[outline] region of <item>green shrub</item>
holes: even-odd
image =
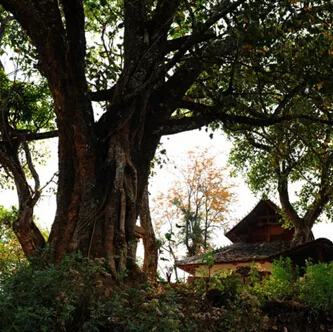
[[[185,320],[181,326],[181,331],[226,331],[230,332],[247,331],[260,331],[260,325],[262,320],[261,313],[261,304],[257,296],[248,292],[246,288],[242,286],[239,274],[232,270],[228,270],[220,273],[209,278],[203,278],[196,280],[195,284],[187,287],[193,302],[198,303],[194,306],[189,305],[182,308],[185,315]]]
[[[103,327],[110,331],[151,331],[166,332],[177,331],[180,325],[181,313],[176,302],[177,296],[175,292],[171,289],[157,289],[148,285],[143,285],[138,288],[129,288],[116,292],[103,304],[104,308],[104,312],[103,316],[107,318],[103,320]]]
[[[250,331],[252,332],[257,331],[261,331],[261,325],[263,321],[263,318],[261,314],[261,303],[256,295],[249,293],[245,288],[239,292],[239,297],[235,303],[233,313],[237,318],[235,326],[239,328],[234,331]]]
[[[92,300],[97,288],[93,277],[102,270],[101,262],[89,261],[78,256],[66,258],[59,266],[51,265],[42,267],[37,265],[33,262],[29,265],[23,266],[12,275],[2,279],[0,291],[0,330],[6,332],[12,332],[16,331],[25,332],[75,330],[80,331],[75,326],[83,326],[86,320],[89,320],[89,313]]]
[[[22,265],[26,264],[26,260],[24,254],[15,234],[14,233],[12,227],[12,223],[16,220],[18,216],[18,212],[16,208],[6,209],[0,204],[0,282],[5,278],[7,274],[15,273],[13,272]]]
[[[275,299],[284,300],[293,298],[297,292],[297,283],[295,283],[299,275],[297,267],[293,267],[292,264],[291,259],[287,257],[284,259],[280,257],[280,259],[273,262],[272,267],[271,273],[268,279],[262,281],[263,291],[266,297],[270,299]]]
[[[181,313],[176,302],[177,296],[173,290],[164,289],[160,291],[148,283],[136,288],[130,288],[113,281],[107,270],[103,259],[90,260],[77,256],[68,257],[59,265],[39,266],[36,262],[21,268],[11,275],[4,278],[0,288],[0,331],[7,332],[24,332],[83,331],[151,331],[166,332],[177,331],[180,321]]]
[[[262,283],[261,278],[258,269],[258,265],[254,263],[252,264],[251,264],[249,272],[247,277],[248,279],[248,283],[244,287],[245,290],[249,293],[255,296],[260,303],[263,304],[265,299],[265,291],[264,284],[268,281],[264,280]]]
[[[314,310],[317,311],[322,310],[328,312],[333,312],[333,261],[329,264],[321,263],[317,264],[307,263],[304,278],[301,279],[299,283],[300,287],[300,298],[306,303]]]
[[[272,270],[269,278],[260,282],[259,276],[252,267],[249,277],[250,283],[244,287],[249,293],[255,295],[262,304],[265,298],[277,300],[288,300],[301,301],[310,306],[311,310],[316,312],[323,311],[328,313],[333,312],[333,262],[329,264],[325,263],[314,264],[309,261],[305,268],[305,273],[303,277],[299,279],[299,272],[298,267],[293,266],[290,258],[281,258],[272,264]]]
[[[210,289],[218,289],[221,293],[221,299],[219,304],[220,306],[228,304],[230,302],[234,302],[238,298],[239,294],[239,290],[241,286],[240,277],[235,271],[231,270],[230,271],[223,273],[218,274],[211,278],[210,286],[209,284]]]
[[[220,307],[234,301],[237,297],[239,295],[238,292],[241,286],[240,277],[235,271],[231,270],[226,270],[228,271],[223,271],[210,277],[200,278],[196,279],[191,287],[197,294],[201,294],[202,298],[212,291],[217,291],[216,297],[218,297],[216,305],[220,306]]]
[[[260,303],[254,295],[250,294],[244,290],[239,289],[239,291],[232,302],[229,298],[221,307],[218,302],[215,306],[210,302],[206,302],[190,295],[188,302],[192,296],[192,303],[183,306],[182,311],[185,317],[181,322],[179,331],[208,331],[212,332],[219,331],[237,332],[241,331],[245,332],[246,331],[252,332],[257,331],[261,331],[260,327],[261,321],[261,308]]]

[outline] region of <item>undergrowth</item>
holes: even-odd
[[[273,272],[269,279],[260,281],[259,275],[254,267],[249,273],[247,286],[242,285],[239,276],[234,272],[209,278],[209,282],[203,279],[192,285],[184,284],[165,285],[144,283],[136,288],[113,282],[104,259],[89,260],[77,255],[65,259],[60,265],[40,266],[33,262],[15,269],[15,272],[7,275],[1,275],[0,296],[0,330],[4,332],[12,332],[95,331],[159,331],[163,332],[174,331],[264,331],[265,320],[262,316],[261,307],[265,299],[290,299],[300,301],[311,306],[314,311],[325,311],[329,312],[333,310],[333,291],[332,280],[333,264],[308,264],[303,277],[299,279],[289,260],[281,260],[274,263]]]

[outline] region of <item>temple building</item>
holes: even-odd
[[[330,240],[323,238],[315,240],[312,233],[310,241],[301,245],[291,248],[291,243],[294,233],[294,229],[283,228],[278,207],[271,200],[260,200],[250,213],[224,235],[232,242],[232,244],[217,250],[213,251],[214,259],[214,264],[209,271],[203,255],[198,255],[186,258],[177,262],[175,266],[189,273],[192,277],[206,277],[210,275],[212,276],[229,269],[241,271],[248,269],[251,264],[255,263],[258,271],[263,275],[267,275],[270,273],[273,260],[281,257],[290,257],[294,263],[300,266],[305,266],[306,260],[311,259],[314,263],[319,262],[329,262],[333,260],[333,244]]]

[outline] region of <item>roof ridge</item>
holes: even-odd
[[[257,200],[255,204],[253,204],[251,208],[247,209],[247,213],[246,211],[242,216],[243,217],[238,218],[237,222],[234,225],[231,229],[234,227],[242,220],[253,211],[258,204],[262,201],[269,201],[273,203],[274,205],[280,209],[282,208],[274,201],[275,200],[269,198],[265,199],[262,197]]]
[[[261,198],[256,203],[248,213],[234,225],[231,229],[224,233],[224,234],[228,239],[232,241],[232,239],[228,237],[232,232],[247,220],[247,219],[255,210],[261,203],[264,203],[270,206],[270,208],[274,209],[275,210],[280,210],[281,208],[270,199],[268,197],[267,199]]]

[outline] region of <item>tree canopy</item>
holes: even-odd
[[[6,68],[12,63],[20,70],[15,80],[2,73],[4,85],[1,89],[1,164],[14,180],[19,198],[19,216],[13,227],[26,255],[34,255],[37,248],[45,247],[46,243],[33,220],[33,209],[40,195],[40,183],[32,161],[28,141],[59,136],[59,179],[57,191],[57,211],[48,242],[51,249],[50,260],[59,263],[66,253],[80,250],[86,257],[106,257],[114,277],[125,271],[136,272],[133,254],[136,220],[141,210],[143,197],[147,194],[147,184],[151,162],[162,136],[208,126],[235,132],[272,126],[290,121],[305,128],[306,122],[317,123],[317,127],[330,126],[333,45],[332,30],[332,4],[328,1],[274,0],[225,0],[221,1],[181,0],[76,0],[0,0],[0,23],[1,53],[10,55]],[[25,174],[28,169],[35,183],[34,188],[30,187]],[[21,148],[24,152],[27,168],[21,163],[19,153]],[[8,90],[13,97],[9,105]]]
[[[279,49],[275,59],[270,56],[267,63],[242,76],[245,82],[250,82],[259,93],[257,101],[252,101],[253,105],[269,112],[273,108],[275,112],[281,110],[285,114],[300,114],[299,118],[293,121],[287,121],[268,127],[230,126],[227,131],[233,139],[235,144],[231,159],[232,163],[245,174],[252,189],[257,192],[271,193],[276,191],[279,195],[285,217],[296,228],[295,243],[301,243],[309,239],[311,228],[323,211],[331,218],[332,190],[332,153],[331,149],[332,129],[331,123],[332,96],[330,76],[333,62],[332,33],[330,29],[330,24],[323,12],[318,13],[313,4],[308,4],[303,7],[302,17],[308,17],[308,22],[295,34],[290,30],[283,44],[273,46]],[[301,187],[297,192],[297,199],[290,199],[290,183],[297,183]],[[285,86],[295,86],[287,94],[283,93]],[[263,76],[262,72],[273,74],[270,78]],[[301,27],[301,18],[296,21],[297,28]],[[280,76],[283,65],[286,71],[284,75]]]
[[[333,156],[332,151],[332,128],[309,122],[303,123],[299,122],[291,124],[282,124],[270,129],[243,131],[234,138],[235,144],[230,159],[237,169],[243,173],[253,191],[264,193],[270,196],[278,194],[280,199],[285,220],[290,225],[294,226],[298,237],[294,237],[297,244],[309,240],[311,229],[322,213],[332,221],[332,200],[333,196],[332,177]],[[296,195],[291,195],[293,187]]]

